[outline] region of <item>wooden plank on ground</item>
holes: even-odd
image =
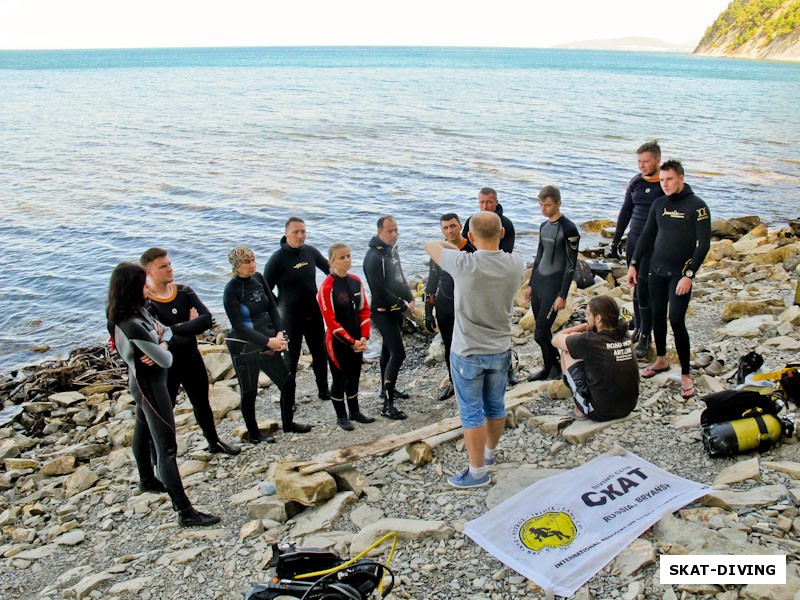
[[[461,428],[459,417],[450,417],[418,429],[401,434],[393,434],[364,443],[336,449],[319,454],[305,463],[299,463],[297,467],[298,471],[303,474],[309,474],[328,469],[339,465],[346,464],[362,459],[377,456],[382,456],[392,451],[412,443],[420,441],[457,429]],[[533,395],[522,395],[511,398],[506,395],[506,406],[507,410],[535,399]]]

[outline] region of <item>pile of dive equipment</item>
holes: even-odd
[[[397,543],[397,532],[391,532],[352,559],[346,561],[329,550],[313,548],[297,548],[292,544],[273,544],[273,557],[268,564],[273,576],[270,582],[263,584],[253,583],[245,595],[245,600],[287,600],[291,599],[312,600],[365,600],[376,597],[384,598],[393,589],[395,580],[389,566]],[[389,558],[386,565],[363,557],[390,537],[392,542]],[[384,583],[388,576],[388,585]]]
[[[763,365],[763,357],[752,352],[741,357],[736,375],[737,388],[709,394],[702,399],[707,405],[701,416],[702,439],[705,448],[711,457],[729,456],[754,451],[763,452],[782,439],[794,435],[794,425],[790,419],[779,415],[791,401],[800,407],[800,364],[789,364],[783,369],[767,373],[756,372]],[[745,384],[748,379],[753,382],[772,381],[773,385]]]

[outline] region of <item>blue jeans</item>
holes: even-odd
[[[451,351],[451,373],[463,429],[472,429],[484,426],[486,419],[504,418],[506,414],[504,397],[508,371],[511,361],[511,350],[497,354],[475,355],[465,357]]]

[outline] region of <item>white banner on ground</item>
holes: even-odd
[[[499,560],[545,589],[561,596],[570,596],[634,540],[666,514],[675,511],[709,492],[710,487],[671,474],[625,450],[621,455],[606,453],[578,468],[536,482],[480,517],[466,524],[465,533]]]

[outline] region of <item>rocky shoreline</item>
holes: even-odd
[[[578,591],[577,598],[794,598],[800,591],[800,577],[795,568],[800,551],[800,449],[795,436],[765,453],[722,459],[709,459],[700,442],[699,415],[704,405],[700,399],[680,400],[674,370],[643,381],[639,405],[630,418],[609,423],[572,422],[567,390],[557,383],[522,383],[508,390],[507,399],[521,402],[510,412],[491,487],[467,492],[448,487],[445,477],[464,468],[463,440],[452,435],[434,447],[428,463],[424,452],[410,460],[405,449],[365,459],[302,480],[287,466],[293,461],[307,461],[322,452],[410,432],[456,415],[454,402],[436,402],[437,389],[445,374],[438,343],[416,330],[407,334],[408,357],[399,381],[413,397],[401,404],[410,417],[401,423],[382,419],[348,433],[336,428],[331,403],[318,401],[306,356],[298,380],[299,419],[315,425],[310,435],[277,435],[277,444],[246,445],[238,457],[210,455],[185,397],[176,406],[180,468],[188,494],[200,508],[223,516],[222,524],[210,530],[180,529],[166,494],[140,494],[130,447],[133,403],[116,371],[85,364],[76,370],[96,370],[94,381],[79,390],[57,393],[27,388],[21,414],[0,428],[0,529],[0,592],[4,598],[241,598],[251,581],[267,581],[272,542],[297,542],[299,546],[330,548],[348,558],[392,529],[401,535],[391,567],[399,580],[392,598],[493,599],[546,597],[545,592],[492,557],[462,534],[464,524],[541,477],[578,466],[611,448],[622,447],[677,475],[716,486],[715,492],[658,523]],[[741,355],[753,349],[765,356],[765,368],[778,368],[798,358],[800,307],[791,307],[800,259],[799,239],[769,231],[754,218],[715,223],[716,240],[697,278],[688,320],[694,350],[707,349],[725,365],[718,375],[695,371],[699,395],[724,388]],[[789,562],[786,586],[659,585],[658,555],[691,553],[760,554],[768,551],[786,553]],[[238,438],[243,432],[235,384],[225,347],[210,343],[202,346],[213,381],[212,404],[222,436]],[[539,357],[532,335],[532,317],[520,304],[513,333],[521,379],[536,367]],[[605,293],[629,303],[631,289],[602,280],[589,288],[572,292],[558,325],[579,314],[592,294]],[[365,365],[362,380],[362,406],[369,415],[379,413],[377,364]],[[257,408],[265,431],[276,428],[277,392],[267,382]],[[254,484],[264,480],[276,481],[279,495],[261,497]],[[623,278],[624,265],[613,266],[613,276]]]

